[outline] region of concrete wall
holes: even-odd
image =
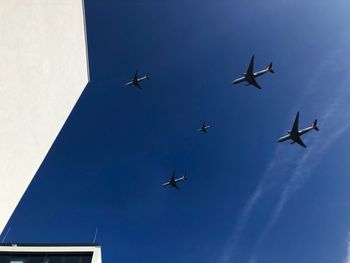
[[[50,148],[87,83],[89,78],[86,46],[84,12],[83,0],[0,0],[0,134],[0,232],[2,231]]]

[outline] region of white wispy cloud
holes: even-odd
[[[343,263],[350,263],[350,232],[348,232],[347,243],[347,253],[346,257],[343,261]]]
[[[337,87],[332,87],[333,99],[322,103],[323,107],[323,110],[321,114],[322,126],[322,132],[316,137],[311,138],[309,143],[311,146],[307,151],[298,158],[296,165],[290,172],[291,175],[286,184],[282,187],[282,191],[278,200],[270,216],[270,219],[256,243],[255,248],[250,258],[250,262],[257,262],[257,255],[262,244],[265,238],[280,216],[287,202],[305,183],[313,173],[312,173],[322,160],[324,155],[335,142],[350,128],[350,124],[347,120],[350,118],[350,107],[348,107],[350,99],[350,81],[349,77],[345,77],[341,84]],[[333,52],[332,55],[323,65],[328,69],[334,65],[338,66],[339,58],[346,57],[345,50],[340,53],[338,49],[336,57]],[[317,86],[317,81],[313,81],[313,85]],[[317,139],[317,146],[315,146],[313,142]]]
[[[322,130],[323,135],[318,138],[318,141],[322,143],[316,147],[310,147],[310,150],[306,152],[298,159],[297,164],[292,171],[292,174],[287,182],[284,186],[279,198],[279,200],[272,211],[269,222],[258,239],[253,254],[252,254],[249,262],[257,262],[257,253],[266,236],[277,221],[288,200],[302,187],[312,174],[312,172],[320,163],[324,154],[344,132],[350,128],[350,123],[345,122],[339,127],[335,126],[340,117],[341,118],[350,119],[350,111],[346,112],[340,108],[347,108],[344,101],[341,103],[345,98],[350,99],[349,93],[348,96],[344,96],[338,97],[337,103],[333,103],[331,107],[327,108],[322,118],[323,122],[335,129],[331,130],[330,128]],[[333,117],[338,116],[337,119]],[[332,114],[328,113],[332,112]],[[310,144],[312,144],[311,140]]]
[[[285,174],[289,175],[288,179],[284,182],[279,200],[275,206],[270,216],[270,219],[256,243],[255,248],[248,262],[253,263],[257,262],[257,256],[262,243],[266,236],[277,221],[287,202],[304,184],[312,174],[312,172],[320,163],[324,154],[344,132],[350,128],[350,123],[347,121],[350,117],[350,109],[347,104],[350,100],[350,79],[346,78],[337,86],[324,90],[325,94],[317,95],[321,93],[320,88],[323,85],[317,80],[324,74],[332,70],[340,72],[350,68],[350,63],[343,60],[350,55],[348,50],[339,48],[331,51],[318,68],[314,75],[310,80],[304,94],[302,94],[303,99],[296,104],[303,105],[310,102],[305,100],[317,97],[318,109],[323,109],[318,112],[322,125],[321,131],[316,137],[314,136],[307,142],[310,147],[300,155],[295,151],[283,149],[284,154],[281,153],[281,147],[277,147],[270,162],[267,166],[255,190],[248,199],[233,231],[227,241],[219,260],[220,263],[227,263],[232,259],[237,248],[239,239],[256,207],[263,196],[267,192],[274,186],[280,183]],[[350,37],[346,36],[340,41],[339,46],[347,46]],[[313,146],[316,139],[317,141],[317,146]],[[330,94],[333,99],[329,100]]]
[[[219,262],[226,263],[230,261],[232,257],[236,250],[237,244],[239,240],[239,237],[245,228],[253,210],[261,198],[274,184],[276,174],[272,171],[284,169],[280,165],[288,160],[285,157],[283,160],[283,155],[280,154],[280,148],[277,148],[274,154],[272,160],[268,165],[265,170],[262,177],[257,185],[256,189],[251,195],[247,201],[240,216],[239,217],[238,222],[231,235],[227,241]],[[276,160],[280,159],[280,163]],[[276,158],[279,156],[280,158]]]

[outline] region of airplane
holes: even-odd
[[[306,128],[299,131],[298,127],[299,121],[299,112],[298,112],[295,119],[292,129],[289,132],[288,130],[288,135],[286,135],[282,137],[277,140],[277,143],[286,141],[287,140],[292,140],[291,144],[297,143],[298,144],[305,148],[306,148],[306,146],[301,139],[300,136],[314,129],[314,130],[319,131],[319,130],[317,126],[317,119],[313,122],[311,126]]]
[[[259,89],[261,89],[261,86],[257,83],[255,79],[260,76],[263,75],[268,72],[274,73],[274,71],[272,68],[272,63],[269,64],[268,67],[260,71],[254,73],[253,69],[254,67],[254,55],[253,55],[250,62],[249,66],[246,72],[246,73],[243,74],[243,77],[237,79],[232,81],[232,84],[237,84],[241,82],[246,81],[247,82],[246,86],[252,85]]]
[[[142,89],[139,83],[144,80],[149,80],[150,78],[151,77],[147,74],[146,73],[143,77],[139,78],[138,77],[138,72],[137,69],[133,78],[130,82],[126,83],[125,86],[127,86],[132,85],[140,89]]]
[[[202,127],[196,130],[199,132],[207,133],[209,128],[211,128],[214,126],[210,124],[206,124],[205,121],[202,125]]]
[[[177,187],[177,182],[184,180],[187,180],[187,176],[185,175],[181,177],[176,179],[175,176],[175,169],[173,172],[170,180],[162,185],[163,187],[171,185],[169,186],[176,188],[178,191],[179,189],[178,185]]]

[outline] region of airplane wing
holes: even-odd
[[[138,82],[134,82],[136,83],[133,83],[137,88],[142,89],[142,88]]]
[[[205,122],[203,122],[202,127],[202,131],[206,133],[207,133],[207,126]]]
[[[172,174],[170,182],[171,181],[175,181],[175,169]]]
[[[248,83],[254,86],[259,89],[262,89],[260,85],[255,81],[255,79],[251,81]]]
[[[237,84],[246,80],[246,78],[245,77],[241,77],[241,78],[236,79],[232,81],[232,84]]]
[[[133,79],[136,80],[138,79],[138,70],[136,70],[135,74]]]
[[[253,69],[254,71],[254,55],[253,55],[250,62],[249,66],[246,73],[248,75],[253,76],[254,74]]]
[[[167,182],[162,185],[164,187],[170,185],[170,182]]]
[[[286,135],[282,137],[281,137],[276,141],[279,142],[283,142],[292,138],[290,136],[289,134],[287,135]]]
[[[292,131],[299,132],[298,128],[299,120],[299,112],[298,112],[295,119],[292,129]]]
[[[185,179],[186,178],[183,177],[176,179],[175,182],[181,181]]]
[[[300,138],[299,136],[298,139],[297,138],[294,142],[300,145],[305,148],[306,148],[306,146]]]

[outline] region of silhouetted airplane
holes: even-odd
[[[306,148],[306,146],[303,142],[300,137],[301,136],[306,133],[314,129],[317,131],[319,131],[318,127],[317,126],[317,119],[314,121],[310,127],[303,129],[299,131],[298,127],[299,123],[299,112],[298,112],[295,119],[292,129],[289,132],[288,130],[288,135],[286,135],[278,139],[277,142],[283,142],[290,139],[294,141],[290,144],[292,144],[296,143],[300,145],[305,148]]]
[[[252,85],[259,89],[261,89],[260,85],[257,83],[255,79],[260,76],[263,75],[268,72],[274,73],[273,69],[272,68],[272,63],[269,64],[267,68],[260,71],[254,73],[253,69],[254,67],[254,55],[253,55],[250,62],[249,66],[246,72],[242,75],[244,76],[233,81],[232,80],[232,84],[237,84],[241,82],[246,81],[247,82],[247,86],[250,85]]]
[[[148,74],[145,74],[143,77],[139,78],[138,77],[138,72],[137,69],[133,78],[130,82],[126,83],[125,86],[127,86],[132,85],[140,89],[141,89],[141,87],[139,83],[144,80],[149,80],[149,78],[150,78]]]
[[[211,128],[214,126],[210,124],[206,124],[205,121],[202,125],[202,127],[196,130],[199,132],[207,133],[209,128]]]
[[[187,178],[187,176],[185,175],[177,179],[175,177],[175,169],[173,172],[170,180],[162,185],[163,187],[171,185],[169,186],[171,186],[177,189],[178,191],[179,189],[177,185],[177,182],[184,180],[188,179]]]

